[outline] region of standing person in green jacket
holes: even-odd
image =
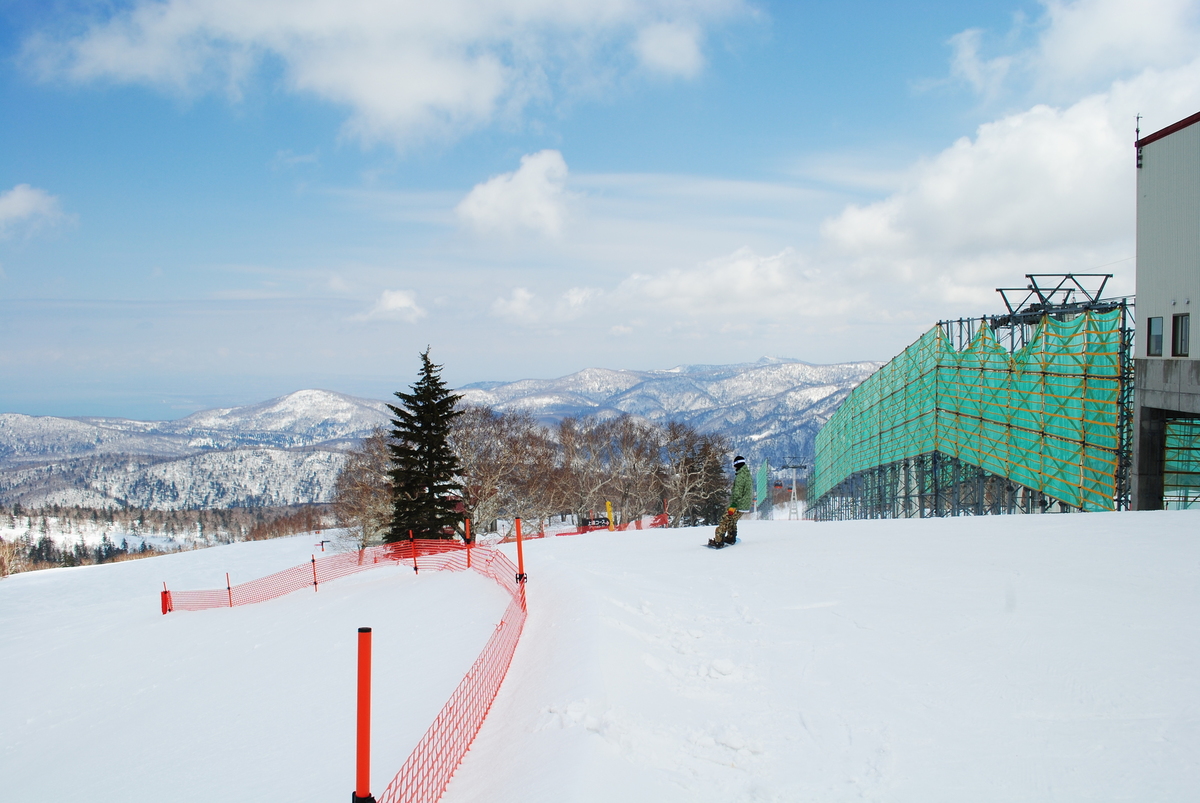
[[[709,547],[718,548],[735,543],[737,538],[737,523],[743,512],[749,511],[753,502],[752,479],[744,457],[739,455],[734,458],[733,464],[735,474],[730,501],[726,513],[718,525],[714,536],[708,543]]]

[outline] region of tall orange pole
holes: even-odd
[[[227,583],[227,590],[229,605],[229,607],[233,607],[231,591],[231,586],[230,581],[229,574],[227,571],[226,575]]]
[[[464,523],[465,525],[466,560],[468,569],[471,568],[471,523],[470,519],[466,519]]]
[[[518,571],[516,577],[517,583],[524,583],[527,578],[524,568],[523,554],[522,521],[519,517],[515,519],[515,529],[517,549],[518,565]]]
[[[359,627],[358,632],[358,684],[357,707],[356,752],[356,784],[351,803],[377,803],[369,791],[370,779],[370,739],[371,655],[371,627]]]

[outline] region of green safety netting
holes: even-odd
[[[936,450],[1085,510],[1114,510],[1119,447],[1119,402],[1121,377],[1122,313],[1116,309],[1105,312],[1088,312],[1065,322],[1045,317],[1025,346],[1012,354],[999,344],[989,327],[982,326],[967,349],[956,351],[940,326],[936,326],[856,388],[817,435],[813,498],[819,499],[856,472]]]
[[[773,506],[772,490],[770,483],[770,468],[769,463],[765,458],[756,473],[754,479],[756,510],[760,512],[770,511]]]
[[[1164,506],[1169,509],[1182,509],[1200,506],[1200,419],[1171,419],[1166,422],[1164,449]]]

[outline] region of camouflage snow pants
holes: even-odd
[[[717,526],[713,541],[716,542],[723,540],[727,543],[733,544],[737,537],[737,523],[743,513],[735,510],[733,513],[727,512]]]

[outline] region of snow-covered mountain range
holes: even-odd
[[[793,458],[810,459],[816,432],[853,388],[879,367],[877,361],[814,366],[800,361],[765,358],[756,363],[715,366],[697,365],[658,371],[587,369],[560,379],[471,384],[461,389],[465,401],[504,410],[524,410],[547,422],[567,416],[594,415],[603,417],[629,413],[661,424],[673,419],[691,424],[701,431],[721,432],[731,438],[736,448],[759,460],[767,459],[777,466]]]
[[[323,390],[304,390],[254,405],[202,411],[174,421],[145,422],[111,418],[62,418],[0,413],[0,503],[27,505],[133,506],[160,509],[300,504],[329,501],[345,448],[388,420],[386,403]],[[686,366],[660,371],[589,369],[558,379],[474,384],[460,389],[465,401],[504,410],[526,410],[548,424],[565,416],[634,414],[656,422],[680,419],[704,431],[724,432],[749,457],[778,465],[792,458],[810,459],[814,434],[854,386],[879,367],[874,361],[821,366],[789,360],[764,359],[756,363],[719,366]]]

